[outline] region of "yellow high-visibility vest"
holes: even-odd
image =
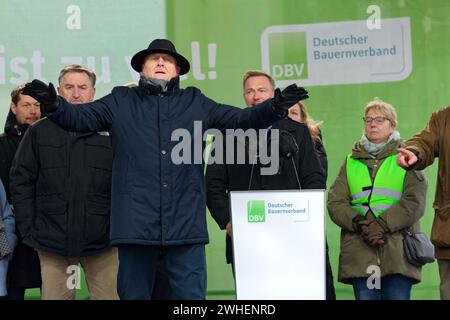
[[[399,166],[396,161],[397,155],[392,155],[386,158],[377,172],[372,184],[372,182],[367,165],[359,160],[353,159],[350,153],[346,160],[346,169],[347,179],[351,197],[351,206],[365,216],[370,209],[376,217],[380,216],[384,211],[394,204],[399,201],[403,193],[404,187],[404,179],[407,171]]]

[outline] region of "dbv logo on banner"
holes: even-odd
[[[380,29],[368,29],[366,20],[302,25],[289,25],[271,26],[265,29],[261,36],[262,64],[263,70],[271,75],[275,79],[277,87],[284,87],[295,82],[300,85],[322,85],[401,81],[408,77],[412,70],[410,23],[409,16],[404,18],[382,19]]]

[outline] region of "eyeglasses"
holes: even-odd
[[[374,120],[376,124],[381,124],[386,120],[388,120],[388,118],[380,116],[376,117],[364,117],[362,118],[365,123],[368,124],[372,123]]]

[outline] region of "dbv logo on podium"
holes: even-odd
[[[248,222],[251,223],[261,222],[265,222],[265,213],[266,215],[265,208],[265,201],[263,200],[251,200],[247,202],[247,210]]]

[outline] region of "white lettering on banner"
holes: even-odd
[[[303,86],[363,83],[399,81],[406,79],[412,73],[412,57],[410,23],[410,17],[382,19],[378,6],[370,6],[366,9],[373,14],[366,20],[349,21],[298,25],[285,25],[271,26],[265,29],[261,35],[262,69],[272,75],[275,79],[277,87],[285,87],[293,83]]]
[[[42,76],[42,66],[45,62],[45,58],[41,54],[41,50],[33,50],[31,57],[29,58],[23,56],[13,57],[9,62],[9,70],[7,69],[7,65],[6,59],[2,56],[7,52],[4,46],[0,45],[0,84],[7,84],[7,71],[9,71],[14,75],[8,79],[8,82],[12,84],[18,84],[23,83],[28,81],[30,77],[30,65],[31,67],[31,73],[33,78],[37,78],[45,80]]]
[[[291,77],[295,75],[300,78],[302,76],[303,72],[304,65],[303,63],[299,65],[295,64],[291,65],[292,64],[278,65],[273,65],[272,68],[272,74],[275,78],[283,76],[286,77]]]
[[[368,29],[371,30],[377,29],[381,29],[381,10],[379,6],[375,5],[371,5],[367,7],[366,13],[368,14],[372,14],[367,20],[366,24]]]
[[[66,25],[67,29],[72,30],[77,30],[81,29],[81,10],[79,6],[77,5],[69,5],[66,10],[67,15],[68,14],[72,14],[67,18],[66,23]]]
[[[27,59],[23,57],[16,57],[11,60],[10,65],[12,71],[16,73],[19,77],[13,77],[9,80],[12,80],[10,81],[17,84],[25,82],[28,78],[28,71],[22,67],[20,66],[27,63]]]
[[[192,67],[193,75],[196,80],[205,80],[205,74],[201,72],[200,51],[199,42],[193,42],[191,43],[192,55]]]
[[[198,41],[194,41],[191,43],[192,61],[192,72],[194,79],[199,80],[206,80],[206,75],[202,72],[201,63],[200,44]],[[216,59],[217,47],[216,43],[208,43],[208,63],[210,68],[212,69],[216,67]],[[213,80],[217,78],[217,72],[214,70],[210,70],[208,73],[208,79]],[[186,75],[182,80],[188,79]]]
[[[109,83],[111,82],[110,71],[110,58],[107,56],[103,56],[100,58],[101,62],[101,73],[96,66],[96,62],[95,57],[91,56],[87,56],[87,67],[95,71],[97,78],[97,83]]]
[[[42,81],[46,81],[42,76],[42,70],[41,66],[45,63],[45,58],[43,57],[42,56],[40,51],[39,50],[35,50],[30,60],[30,61],[33,66],[33,77],[41,79]]]
[[[33,50],[30,58],[22,56],[11,57],[9,61],[5,57],[6,49],[4,45],[0,45],[0,85],[9,83],[14,84],[24,83],[37,78],[44,82],[48,82],[43,75],[43,66],[46,62],[46,58],[42,54],[40,50]],[[111,83],[112,81],[110,56],[104,56],[96,57],[92,56],[60,56],[61,65],[76,64],[85,65],[96,73],[97,77],[97,83]],[[134,82],[139,82],[139,74],[130,66],[131,56],[124,56],[123,60],[130,73],[131,80]],[[216,44],[208,43],[209,57],[209,64],[212,69],[216,64]],[[216,79],[217,75],[216,71],[210,70],[208,74],[209,79]],[[181,80],[187,79],[187,76],[182,76]]]
[[[211,69],[216,67],[216,51],[217,45],[214,43],[209,43],[208,46],[208,56],[209,66]],[[217,77],[217,72],[214,70],[212,70],[208,72],[208,78],[211,79],[216,79]]]

